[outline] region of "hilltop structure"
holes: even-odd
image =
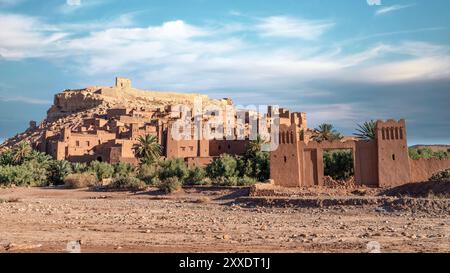
[[[141,136],[155,135],[163,148],[163,159],[172,158],[183,158],[188,166],[204,166],[223,154],[243,155],[252,134],[259,134],[277,144],[278,148],[270,153],[270,168],[271,178],[276,185],[289,187],[322,186],[324,174],[323,152],[330,150],[352,150],[356,184],[379,187],[383,187],[427,180],[435,172],[450,167],[450,159],[410,160],[408,153],[405,120],[377,121],[376,126],[376,140],[366,141],[349,138],[331,142],[319,142],[311,141],[312,130],[308,129],[306,114],[269,106],[265,115],[235,108],[231,99],[213,100],[204,95],[134,90],[130,79],[116,78],[115,86],[111,87],[96,86],[77,90],[67,90],[55,95],[54,103],[48,111],[46,119],[39,125],[32,121],[28,130],[8,140],[0,146],[0,149],[11,147],[21,141],[28,141],[36,149],[51,155],[56,159],[74,162],[90,162],[96,160],[111,163],[124,162],[137,165],[138,161],[133,152],[133,146]],[[209,138],[198,137],[201,132],[210,134]],[[215,125],[214,121],[225,121],[220,125]],[[182,107],[188,107],[190,111],[184,111]],[[224,111],[214,111],[217,107]]]

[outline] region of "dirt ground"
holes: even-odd
[[[430,213],[403,211],[386,211],[375,205],[289,208],[248,206],[241,204],[237,198],[247,194],[246,190],[226,189],[187,189],[182,192],[168,197],[159,195],[155,191],[142,193],[116,192],[96,192],[85,189],[75,190],[48,188],[10,188],[0,190],[0,252],[65,252],[68,241],[81,241],[81,252],[367,252],[368,243],[374,241],[380,244],[382,252],[450,252],[450,216],[448,212]]]

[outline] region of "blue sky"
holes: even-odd
[[[281,0],[277,1],[241,0],[126,1],[114,0],[0,0],[0,138],[10,137],[26,128],[29,120],[43,120],[56,92],[69,88],[80,88],[93,85],[112,85],[115,75],[131,77],[135,87],[146,89],[205,93],[215,98],[230,97],[238,104],[275,104],[307,113],[311,128],[322,122],[332,123],[345,134],[352,134],[357,123],[372,119],[407,118],[409,144],[424,143],[450,143],[450,22],[448,18],[450,0],[424,1],[368,0],[381,5],[369,5],[367,0],[334,1],[330,0]]]

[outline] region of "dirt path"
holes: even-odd
[[[279,252],[367,252],[367,242],[378,241],[383,252],[450,252],[450,218],[448,214],[439,215],[379,212],[374,206],[322,208],[247,208],[232,204],[233,199],[240,194],[232,190],[198,192],[194,190],[167,198],[149,194],[91,192],[86,190],[40,189],[36,188],[17,188],[13,189],[0,189],[0,238],[0,252],[64,252],[68,241],[81,240],[81,248],[83,252]]]

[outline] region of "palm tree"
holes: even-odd
[[[151,164],[157,161],[157,160],[160,156],[162,152],[162,148],[158,141],[157,137],[152,135],[147,135],[145,136],[140,136],[138,139],[138,143],[134,144],[133,147],[134,152],[137,158],[139,158],[141,164]]]
[[[375,140],[376,136],[376,122],[372,120],[368,122],[364,122],[361,126],[361,124],[358,124],[358,128],[356,128],[357,131],[358,132],[353,135],[362,140]]]
[[[263,150],[263,145],[267,143],[267,141],[259,134],[258,134],[255,140],[250,141],[247,146],[247,150],[246,151],[247,155],[255,155]]]
[[[343,138],[341,134],[337,131],[334,129],[333,125],[324,123],[324,124],[319,125],[318,128],[315,128],[315,135],[313,136],[313,140],[318,142],[329,141],[339,140]]]
[[[32,150],[32,149],[29,143],[24,141],[22,141],[16,145],[13,149],[12,159],[13,163],[18,165],[22,164],[25,159],[31,154]]]

